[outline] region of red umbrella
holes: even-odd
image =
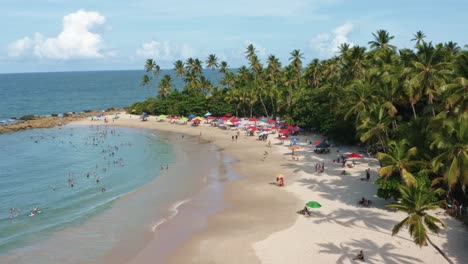
[[[294,126],[288,125],[287,128],[287,130],[291,130],[294,129]]]
[[[226,121],[228,120],[228,117],[225,116],[221,118],[221,120]]]
[[[348,155],[347,154],[347,158],[362,158],[363,156],[357,153],[354,152]]]
[[[318,141],[314,141],[313,143],[314,145],[318,145],[322,142]]]
[[[283,129],[278,132],[281,134],[286,134],[286,135],[290,133],[290,131],[286,129]]]
[[[270,131],[272,130],[268,128],[264,128],[263,131]]]
[[[233,123],[240,122],[241,120],[236,118],[232,118],[230,121]]]
[[[225,117],[229,117],[234,116],[232,114],[228,113],[223,116]]]
[[[207,119],[210,120],[214,120],[216,118],[212,116],[208,116]]]
[[[276,120],[271,120],[271,119],[267,121],[267,123],[272,124],[276,123]]]
[[[196,123],[200,123],[202,121],[198,119],[194,119],[193,122]]]
[[[276,129],[274,130],[278,129],[278,126],[273,126],[272,129]]]
[[[253,126],[249,127],[248,129],[253,131],[257,131],[257,127]]]
[[[258,119],[254,117],[255,118],[250,118],[249,121],[253,122],[257,122],[258,120]]]

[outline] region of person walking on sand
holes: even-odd
[[[271,140],[268,140],[268,147],[271,148]]]
[[[235,138],[233,134],[232,136],[232,141],[234,141],[234,137]]]
[[[369,181],[370,177],[370,168],[366,169],[366,180]]]
[[[359,254],[352,260],[359,260],[364,261],[365,259],[364,260],[364,255],[362,250],[360,250]]]

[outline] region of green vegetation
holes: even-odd
[[[390,43],[394,37],[384,30],[380,30],[373,34],[373,40],[368,43],[371,48],[341,44],[337,56],[322,61],[315,59],[305,66],[301,50],[292,50],[288,65],[282,65],[277,57],[269,55],[264,65],[259,59],[255,47],[249,44],[245,53],[247,64],[234,71],[229,70],[227,62],[219,62],[214,53],[206,59],[207,69],[220,71],[220,87],[216,87],[204,77],[202,63],[199,59],[188,58],[185,62],[179,60],[174,63],[174,70],[177,77],[182,79],[186,86],[175,89],[171,76],[165,76],[157,83],[151,82],[160,72],[159,66],[150,58],[146,63],[142,86],[148,88],[153,84],[159,88],[157,97],[132,105],[129,109],[135,113],[147,112],[153,114],[186,115],[190,114],[203,115],[207,110],[216,115],[232,113],[238,116],[266,116],[270,118],[278,117],[305,128],[313,128],[339,142],[348,143],[361,142],[378,154],[381,164],[378,195],[385,198],[399,198],[401,186],[415,186],[420,183],[432,190],[438,199],[444,199],[450,203],[456,200],[460,204],[468,205],[468,199],[465,190],[468,183],[467,163],[468,121],[466,98],[468,90],[468,45],[463,49],[453,42],[434,44],[425,41],[426,35],[419,30],[414,36],[415,49],[399,49]]]
[[[427,242],[437,250],[449,263],[454,264],[441,249],[433,243],[428,235],[428,230],[435,234],[439,234],[441,227],[445,227],[442,221],[433,216],[428,214],[426,211],[436,209],[441,205],[441,201],[434,202],[434,195],[422,184],[415,184],[408,186],[401,186],[400,189],[401,197],[398,204],[388,205],[387,207],[401,211],[403,211],[409,215],[399,223],[395,225],[392,231],[392,235],[397,234],[403,226],[408,228],[408,230],[415,243],[421,247],[427,244]]]

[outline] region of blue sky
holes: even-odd
[[[79,0],[0,0],[0,22],[2,26],[0,42],[0,73],[17,72],[141,69],[146,58],[153,57],[162,68],[171,68],[174,60],[198,57],[204,61],[208,54],[214,53],[234,68],[246,63],[243,53],[248,44],[253,43],[262,59],[273,53],[284,63],[288,63],[289,53],[294,49],[301,49],[307,62],[314,58],[327,58],[333,55],[338,45],[345,42],[365,46],[372,38],[372,33],[379,29],[385,29],[395,36],[393,43],[399,47],[412,48],[414,44],[410,40],[416,31],[421,30],[426,34],[428,41],[438,42],[455,41],[461,46],[468,44],[468,23],[466,19],[468,0],[447,0],[443,1],[419,0],[368,1],[360,0],[236,0],[171,0],[167,1],[155,0]]]

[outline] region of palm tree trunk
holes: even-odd
[[[416,112],[414,106],[414,105],[412,102],[411,105],[413,113],[415,120],[417,117]]]
[[[275,108],[276,110],[274,103],[273,97],[271,95],[270,97],[272,109],[272,115],[270,119],[274,119],[273,118],[275,114]]]
[[[269,117],[269,115],[266,107],[263,101],[261,93],[259,93],[259,97],[265,112],[266,116]]]
[[[446,259],[448,263],[453,264],[455,263],[449,258],[448,257],[441,249],[430,240],[429,236],[426,236],[427,240],[432,247],[433,247]]]

